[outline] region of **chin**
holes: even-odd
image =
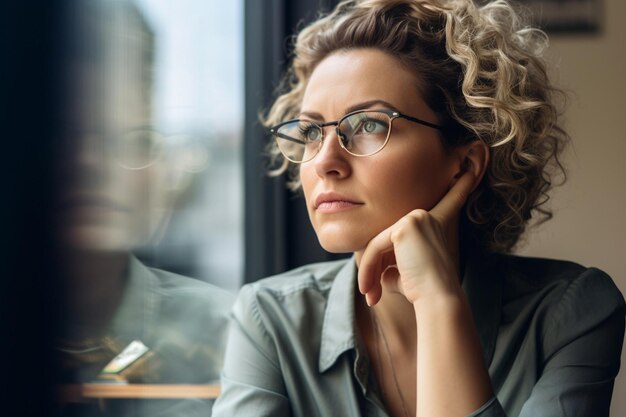
[[[364,249],[373,236],[370,236],[362,230],[357,231],[351,230],[347,230],[343,228],[336,228],[338,229],[327,230],[329,229],[315,230],[320,244],[325,251],[332,253],[353,253]]]
[[[326,244],[320,240],[320,244],[324,250],[330,253],[352,253],[358,250],[353,247],[349,245],[343,244],[341,243],[337,244],[337,242],[331,242]]]
[[[98,251],[103,251],[108,252],[117,251],[127,252],[138,246],[137,238],[130,235],[127,229],[116,227],[81,226],[75,226],[66,230],[61,233],[61,239],[66,247],[79,250]]]

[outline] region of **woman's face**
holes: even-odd
[[[331,252],[357,252],[363,250],[373,237],[411,211],[418,208],[430,210],[447,191],[459,169],[459,158],[454,151],[446,153],[435,129],[400,118],[394,120],[390,140],[382,151],[372,156],[354,157],[341,148],[333,126],[325,127],[323,147],[313,160],[301,164],[300,176],[310,218],[322,247]],[[363,48],[333,53],[320,62],[313,72],[304,94],[300,117],[325,122],[338,120],[351,110],[391,108],[401,113],[435,123],[439,122],[434,113],[425,103],[418,91],[419,80],[394,57],[380,50]]]
[[[65,102],[65,144],[62,162],[59,167],[60,189],[56,208],[58,239],[67,247],[84,250],[127,251],[146,243],[163,216],[162,208],[166,207],[167,196],[163,179],[166,174],[163,158],[158,158],[154,164],[143,162],[154,148],[150,135],[143,133],[141,127],[149,125],[150,113],[145,98],[145,88],[130,77],[137,73],[135,68],[125,65],[116,70],[126,73],[102,80],[103,68],[88,63],[67,68],[72,71],[76,92]],[[124,166],[134,162],[129,160],[134,154],[140,161],[138,166],[150,165],[142,169],[129,169]]]

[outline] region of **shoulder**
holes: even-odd
[[[224,349],[228,332],[230,318],[229,314],[235,297],[227,291],[202,281],[159,269],[148,267],[137,260],[133,266],[132,272],[142,279],[135,280],[144,286],[142,297],[144,318],[148,336],[146,342],[160,356],[159,375],[160,381],[187,383],[201,383],[218,379],[222,364]]]
[[[607,322],[616,320],[622,322],[626,309],[623,296],[609,275],[597,268],[584,266],[568,261],[506,255],[499,255],[497,271],[499,270],[504,278],[503,299],[505,305],[509,305],[511,309],[516,311],[532,304],[536,316],[543,324],[543,333],[547,342],[556,342],[555,337],[563,340],[572,339]]]
[[[588,268],[574,262],[563,260],[533,257],[518,256],[514,255],[497,254],[493,256],[495,257],[499,270],[508,273],[513,279],[526,281],[529,286],[540,287],[550,282],[557,281],[569,281],[574,279]]]
[[[335,261],[315,263],[303,266],[286,272],[262,279],[254,283],[244,286],[250,294],[257,294],[266,293],[278,298],[287,297],[292,294],[310,290],[322,294],[327,293],[332,285],[335,277],[341,268],[349,261],[347,259]]]
[[[202,312],[217,316],[226,316],[228,313],[235,299],[235,295],[228,291],[216,286],[203,281],[162,270],[154,268],[147,268],[158,280],[158,289],[161,300],[165,304],[170,304],[177,309],[195,311],[197,315]]]
[[[230,314],[235,298],[233,294],[220,288],[202,281],[154,268],[147,268],[149,274],[153,275],[153,282],[157,283],[150,292],[150,296],[154,302],[156,317],[158,317],[155,327],[155,334],[158,339],[168,340],[168,344],[174,341],[182,346],[198,346],[202,345],[205,350],[210,348],[220,353],[226,340],[230,319]]]
[[[504,279],[505,293],[510,297],[519,297],[526,293],[543,292],[548,292],[557,297],[563,297],[566,292],[589,291],[589,295],[598,294],[608,302],[618,305],[623,305],[624,301],[620,292],[609,275],[596,267],[588,267],[569,261],[543,258],[508,255],[495,255],[496,263],[496,269]]]
[[[247,328],[255,328],[255,331],[269,331],[273,328],[281,332],[289,328],[295,331],[300,331],[307,326],[313,327],[321,325],[326,307],[330,290],[338,273],[350,260],[345,260],[310,264],[296,269],[260,280],[254,283],[245,285],[241,288],[233,309],[233,315],[236,322]]]

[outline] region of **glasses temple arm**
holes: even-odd
[[[433,123],[416,118],[406,115],[402,114],[398,114],[398,116],[419,124],[443,131],[444,129],[443,127]]]
[[[271,131],[271,135],[272,134],[283,139],[296,143],[304,145],[306,145],[306,142],[302,141],[284,134],[280,133],[276,131]]]

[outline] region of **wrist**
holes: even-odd
[[[420,297],[413,302],[413,307],[418,321],[423,319],[428,320],[440,320],[446,318],[454,318],[466,315],[469,309],[465,295],[460,287],[459,291],[437,292],[439,293],[425,295]]]

